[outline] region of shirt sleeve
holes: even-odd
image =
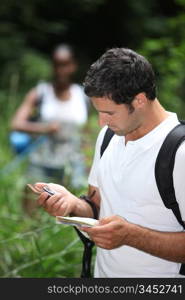
[[[95,147],[95,152],[93,160],[93,162],[88,179],[88,183],[93,186],[98,187],[98,179],[97,181],[98,170],[100,159],[100,151],[104,136],[107,129],[107,126],[106,126],[104,127],[103,127],[98,136]]]
[[[46,82],[42,81],[40,81],[35,88],[36,90],[36,92],[38,96],[38,101],[44,97],[47,93],[47,90],[48,86]]]
[[[179,205],[179,207],[181,214],[182,220],[185,221],[185,142],[183,142],[181,146],[178,149],[176,153],[175,163],[174,165],[173,178],[175,191],[176,199]]]
[[[74,105],[76,113],[75,120],[77,124],[83,126],[87,122],[88,118],[87,100],[87,96],[85,94],[82,86],[78,84],[72,84],[71,90],[72,90],[73,95],[73,99],[74,99],[78,100],[77,105],[75,100]]]

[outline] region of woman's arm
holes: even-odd
[[[29,117],[30,117],[35,106],[38,98],[38,93],[37,95],[36,89],[31,89],[26,95],[23,101],[23,102],[17,110],[12,120],[11,125],[11,129],[30,133],[39,133],[43,134],[45,133],[56,132],[58,129],[58,123],[54,122],[47,124],[49,123],[35,122],[29,121]]]

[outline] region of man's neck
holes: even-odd
[[[125,136],[125,142],[136,140],[144,136],[154,129],[156,127],[162,122],[169,116],[168,112],[163,108],[157,99],[153,102],[149,103],[149,104],[144,113],[143,121],[141,122],[140,126],[132,132]]]

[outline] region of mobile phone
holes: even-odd
[[[43,189],[44,191],[48,193],[48,194],[52,196],[53,195],[56,193],[52,190],[51,189],[50,190],[48,186],[44,186]]]

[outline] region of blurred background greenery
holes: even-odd
[[[170,0],[166,1],[154,0],[61,0],[27,0],[23,2],[14,0],[0,0],[0,63],[1,69],[0,92],[0,192],[0,277],[79,277],[81,265],[82,246],[72,228],[56,225],[54,219],[39,209],[32,219],[23,213],[20,201],[22,190],[21,179],[24,173],[26,161],[20,163],[10,172],[2,172],[6,166],[14,157],[9,144],[9,120],[23,98],[26,91],[37,83],[40,79],[47,80],[51,77],[50,53],[57,44],[64,43],[70,43],[75,49],[79,63],[79,70],[76,76],[76,81],[82,82],[86,71],[90,64],[95,60],[108,48],[118,46],[131,48],[146,56],[152,62],[157,77],[158,87],[158,97],[165,108],[178,113],[179,118],[185,118],[185,74],[184,70],[185,60],[185,0]],[[89,121],[85,131],[83,151],[86,155],[87,169],[90,168],[95,140],[98,130],[96,114],[91,108]],[[74,192],[79,195],[86,190],[86,183],[83,188]]]

